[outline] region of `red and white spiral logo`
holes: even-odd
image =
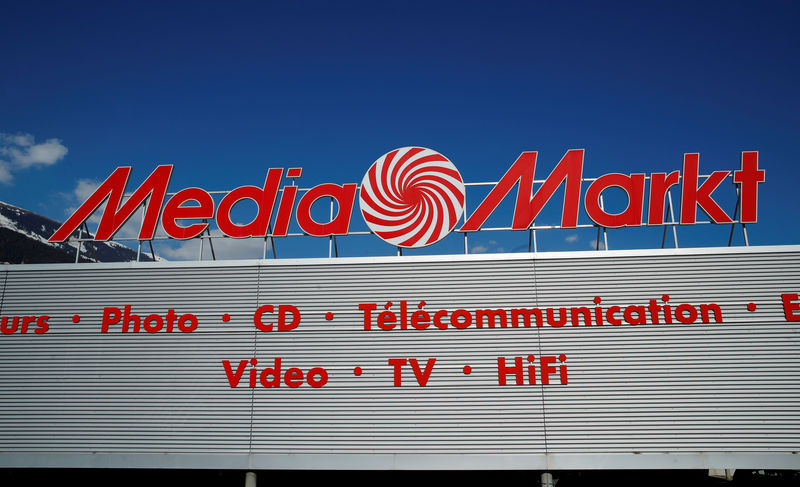
[[[363,178],[360,193],[360,208],[367,225],[379,237],[392,245],[407,248],[419,248],[435,243],[450,233],[456,225],[464,210],[465,188],[462,178],[455,166],[443,155],[430,149],[418,147],[405,147],[391,151],[376,160]]]

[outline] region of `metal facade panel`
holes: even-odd
[[[174,264],[7,266],[1,316],[50,316],[50,329],[43,335],[14,333],[0,339],[0,466],[116,466],[206,468],[618,468],[795,467],[800,435],[800,324],[785,321],[779,294],[800,292],[800,247],[780,249],[708,250],[353,259]],[[402,300],[410,310],[455,310],[586,307],[592,312],[596,295],[601,307],[662,304],[667,293],[671,305],[717,303],[724,322],[585,326],[543,324],[516,328],[416,329],[364,330],[363,303],[398,312]],[[103,307],[127,305],[137,314],[194,313],[199,327],[191,333],[120,333],[119,324],[100,334]],[[498,358],[533,357],[540,374],[540,357],[565,355],[569,379],[565,386],[554,372],[549,385],[514,385],[514,374],[506,375],[509,385],[498,385]],[[271,366],[279,356],[282,370],[325,368],[329,381],[322,387],[248,387],[250,360],[257,357],[259,371]],[[253,325],[254,311],[261,305],[296,305],[302,316],[300,326],[290,331],[259,332]],[[419,387],[409,366],[403,368],[402,387],[394,387],[390,358],[436,359],[427,387]],[[230,387],[222,362],[229,361],[233,371],[244,361],[238,387]],[[749,301],[758,304],[757,312],[747,311]]]
[[[536,344],[536,332],[510,336],[502,330],[448,329],[365,331],[359,303],[376,303],[382,311],[390,300],[395,311],[404,299],[414,311],[423,299],[428,310],[509,306],[534,299],[530,283],[532,264],[528,259],[471,263],[452,262],[331,265],[263,268],[259,301],[293,302],[302,310],[309,310],[297,332],[258,338],[258,357],[283,357],[287,366],[297,366],[304,370],[322,365],[330,372],[330,384],[318,390],[257,389],[255,401],[253,448],[256,453],[481,453],[545,453],[540,388],[508,390],[498,387],[491,372],[498,353],[511,354]],[[403,387],[393,387],[393,368],[387,363],[390,358],[416,358],[423,368],[429,358],[436,358],[428,386],[418,387],[410,368],[404,369]],[[354,376],[353,369],[357,366],[364,368],[362,376]],[[474,372],[466,377],[463,366],[472,365]],[[332,322],[323,318],[327,311],[335,313]]]
[[[246,391],[232,391],[218,380],[221,357],[252,353],[253,329],[242,321],[223,328],[220,318],[221,308],[239,317],[251,313],[255,302],[252,290],[257,284],[257,268],[133,269],[95,269],[91,265],[78,268],[28,271],[18,268],[9,272],[2,316],[49,316],[50,329],[40,336],[35,333],[4,335],[0,347],[0,390],[0,443],[3,451],[94,452],[246,452],[249,445],[251,395]],[[99,326],[105,306],[123,307],[127,304],[143,316],[173,309],[179,314],[190,312],[198,317],[198,328],[190,333],[119,333],[119,328],[103,335]],[[80,323],[73,324],[72,315],[81,315]]]
[[[680,304],[719,303],[724,323],[662,324],[624,325],[542,327],[543,350],[570,356],[570,387],[545,389],[548,452],[663,452],[718,451],[733,452],[794,451],[800,443],[800,327],[784,320],[780,294],[800,289],[800,255],[775,253],[703,257],[695,256],[662,258],[646,257],[535,261],[537,301],[541,307],[580,306],[594,307],[593,297],[600,296],[604,308],[614,305],[648,304],[652,298],[662,305],[666,293],[673,308]],[[746,311],[749,301],[757,304],[757,312]]]

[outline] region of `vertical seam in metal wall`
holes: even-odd
[[[253,452],[252,446],[253,442],[254,414],[254,403],[255,393],[257,388],[253,387],[251,391],[250,419],[249,422],[249,441],[248,450],[251,455]],[[262,276],[261,274],[264,267],[258,264],[256,277],[257,281],[257,288],[255,296],[255,307],[258,309],[260,297],[260,285]],[[253,358],[257,357],[257,343],[258,329],[254,328],[253,345]]]
[[[540,382],[539,386],[541,391],[542,421],[544,441],[544,446],[545,456],[548,452],[547,429],[545,394],[544,384]],[[539,309],[538,294],[538,288],[536,278],[536,260],[535,256],[532,260],[532,266],[534,298],[534,307]],[[541,329],[537,326],[536,332],[538,348],[538,355],[541,359],[542,354],[541,341]]]
[[[2,312],[4,300],[5,291],[7,286],[7,281],[8,271],[4,271],[2,293],[0,293],[0,314],[2,314]]]

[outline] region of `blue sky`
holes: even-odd
[[[699,152],[701,171],[736,169],[742,150],[758,150],[767,181],[760,186],[759,223],[748,228],[751,245],[800,244],[797,191],[800,121],[798,6],[792,2],[460,2],[29,2],[4,5],[0,23],[0,123],[7,176],[0,175],[0,199],[61,220],[79,203],[76,195],[120,165],[132,165],[134,183],[142,180],[160,163],[176,164],[170,190],[196,186],[212,191],[262,183],[268,167],[304,167],[301,185],[359,182],[372,162],[388,150],[413,144],[442,152],[457,166],[466,182],[497,180],[523,150],[539,150],[538,178],[546,175],[569,148],[586,148],[584,175],[680,170],[683,152]],[[539,232],[540,250],[589,250],[595,230]],[[527,234],[508,233],[470,235],[470,246],[476,251],[527,251]],[[661,229],[610,230],[611,248],[660,247]],[[726,246],[730,227],[678,228],[681,246]],[[327,256],[327,240],[293,238],[275,243],[280,256]],[[338,240],[342,255],[392,254],[393,250],[374,236]],[[464,248],[457,234],[425,251],[444,254]],[[25,150],[46,143],[38,157],[12,158],[9,149]],[[161,244],[168,259],[194,253],[187,247]],[[732,188],[725,184],[715,194],[732,214]],[[537,222],[555,223],[561,203],[557,200]],[[238,243],[253,251],[259,242]],[[363,223],[356,208],[352,223]]]

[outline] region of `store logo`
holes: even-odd
[[[464,211],[465,187],[461,176],[453,163],[441,154],[430,149],[418,147],[402,147],[383,155],[374,162],[363,178],[360,191],[360,209],[365,222],[376,235],[391,245],[406,248],[419,248],[438,242],[453,230]]]
[[[160,165],[131,193],[126,193],[131,167],[118,167],[50,238],[53,242],[66,240],[96,211],[106,204],[93,240],[110,240],[138,208],[145,207],[138,240],[153,240],[159,224],[168,237],[179,239],[196,238],[214,223],[223,235],[235,238],[287,237],[293,219],[304,236],[328,237],[348,234],[355,202],[358,197],[363,218],[373,233],[394,247],[419,248],[438,242],[452,231],[477,233],[506,198],[515,199],[510,230],[528,230],[548,202],[563,186],[563,203],[559,228],[577,228],[581,207],[595,225],[611,228],[666,224],[665,203],[673,186],[680,192],[680,212],[677,224],[695,225],[697,209],[702,210],[714,224],[756,223],[759,184],[765,181],[765,171],[759,168],[758,151],[741,152],[740,169],[715,171],[701,176],[698,153],[684,154],[682,169],[666,173],[607,174],[586,180],[588,187],[582,191],[584,158],[583,149],[569,149],[544,180],[535,180],[538,152],[522,152],[459,227],[455,228],[465,208],[465,185],[456,167],[442,154],[423,147],[403,147],[387,153],[374,162],[363,178],[361,185],[325,183],[301,190],[294,182],[303,175],[303,168],[268,168],[263,186],[242,186],[229,191],[218,202],[203,188],[186,188],[175,193],[167,193],[173,165]],[[737,204],[732,217],[714,199],[714,191],[726,180],[732,180],[737,189]],[[619,188],[626,194],[627,203],[623,210],[617,213],[606,211],[600,201],[601,196],[608,188]],[[249,222],[236,221],[232,215],[233,209],[246,199],[255,202],[257,215]],[[311,209],[317,201],[329,202],[339,210],[322,219]],[[293,182],[281,186],[284,176]]]

